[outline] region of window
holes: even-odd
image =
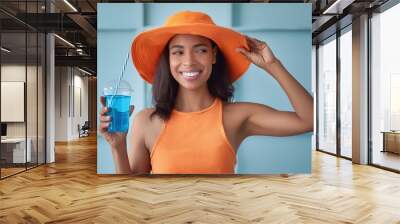
[[[371,19],[371,41],[372,53],[371,58],[372,62],[371,81],[371,123],[372,147],[371,162],[376,165],[386,167],[391,169],[400,170],[400,83],[400,64],[398,60],[400,49],[400,35],[397,24],[400,19],[400,4],[399,4],[379,14],[375,14]]]
[[[345,157],[352,158],[352,37],[351,26],[349,26],[343,30],[340,39],[340,123],[340,154]]]
[[[336,40],[336,36],[333,36],[319,46],[318,51],[318,89],[319,93],[318,112],[318,149],[332,153],[336,153]]]

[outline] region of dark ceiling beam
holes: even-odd
[[[68,56],[66,55],[73,56],[75,55],[80,56],[90,56],[96,58],[97,53],[97,49],[96,48],[82,47],[78,48],[74,48],[62,47],[56,46],[55,50],[56,52],[56,56]],[[79,49],[82,50],[82,55],[79,55],[77,50]]]
[[[58,66],[72,66],[70,67],[76,66],[87,67],[94,71],[96,71],[96,65],[97,67],[96,59],[95,57],[87,56],[55,56],[55,65]]]
[[[26,27],[23,23],[16,22],[15,20],[7,18],[2,18],[4,19],[0,19],[1,27],[1,31],[4,32],[10,32],[23,31],[27,28]]]
[[[24,20],[27,18],[23,17],[25,18],[20,18],[17,13],[17,15],[16,15],[12,13],[7,10],[0,7],[0,12],[7,16],[8,18],[6,19],[10,19],[24,26],[33,30],[35,30],[35,27],[32,26]],[[3,30],[3,27],[2,28]]]
[[[66,13],[67,17],[68,17],[78,25],[89,37],[87,40],[91,46],[96,46],[96,28],[92,26],[92,25],[81,13],[81,9],[79,3],[79,1],[72,1],[70,0],[69,3],[71,5],[76,9],[78,10],[78,12]],[[62,1],[57,1],[59,2],[55,3],[56,7],[65,7],[66,3]],[[86,2],[89,6],[89,7],[93,8],[89,1],[86,0]],[[69,10],[71,10],[70,7]]]
[[[93,6],[93,4],[88,0],[86,0],[87,4],[93,9],[93,11],[97,12],[96,7],[97,6]]]
[[[67,16],[83,29],[85,32],[90,38],[86,38],[88,42],[92,40],[93,40],[90,44],[91,46],[95,46],[96,44],[97,32],[95,28],[81,15],[79,14],[68,14]]]
[[[2,26],[2,31],[11,31],[25,30],[26,26],[34,30],[41,32],[47,32],[66,33],[68,41],[73,42],[73,43],[78,42],[82,43],[85,47],[96,47],[97,43],[96,42],[97,37],[96,33],[96,29],[89,23],[87,19],[78,13],[70,13],[66,14],[60,13],[39,13],[41,14],[33,13],[19,13],[15,15],[7,13],[8,17],[0,19]],[[85,35],[78,35],[82,33],[85,33]],[[90,19],[91,15],[88,15]]]
[[[43,13],[39,14],[35,13],[21,13],[16,16],[20,21],[28,24],[33,27],[42,32],[72,32],[77,31],[81,32],[81,31],[85,32],[87,37],[86,40],[91,47],[96,46],[96,41],[97,33],[96,29],[90,24],[86,18],[79,13]]]
[[[18,28],[26,26],[32,30],[35,30],[43,32],[53,32],[76,31],[81,31],[82,29],[78,24],[64,13],[27,13],[21,12],[17,13],[13,13],[1,7],[0,8],[0,12],[6,16],[0,19],[2,23],[2,30],[15,30]]]
[[[62,0],[53,0],[52,3],[53,4],[55,8],[59,9],[61,12],[66,13],[70,13],[77,12],[75,11],[67,4]],[[77,6],[73,4],[74,3],[70,0],[67,1],[76,9],[77,9]]]
[[[92,70],[92,68],[82,66],[78,67],[86,72],[90,73],[92,75],[96,75],[97,74],[96,70]]]

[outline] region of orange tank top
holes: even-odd
[[[151,151],[151,158],[152,174],[233,174],[236,162],[236,155],[233,148],[227,139],[223,126],[222,117],[222,101],[217,97],[212,105],[200,111],[192,112],[182,112],[173,110],[169,120],[165,121],[162,130],[155,143]]]

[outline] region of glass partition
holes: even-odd
[[[1,131],[2,137],[0,147],[0,179],[12,175],[27,170],[45,162],[45,60],[46,56],[45,47],[46,42],[44,34],[32,27],[16,19],[10,14],[6,14],[0,11],[0,35],[1,55],[0,59],[1,103],[0,107],[1,115]],[[43,7],[45,1],[18,1],[20,2],[1,1],[0,6],[15,10],[15,16],[23,16],[25,12],[32,13],[40,13],[44,12]]]
[[[1,104],[0,108],[1,112],[1,122],[5,130],[2,135],[1,146],[2,168],[1,173],[3,178],[22,171],[26,169],[26,162],[30,162],[31,151],[26,151],[26,114],[26,81],[27,69],[26,62],[27,58],[26,37],[26,32],[14,32],[6,33],[2,32],[1,37],[2,52],[1,61]]]

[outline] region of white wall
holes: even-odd
[[[74,78],[74,93],[75,95],[73,96],[74,100],[74,112],[75,110],[74,116],[72,120],[72,130],[71,135],[75,138],[77,138],[79,133],[77,128],[78,124],[83,125],[85,121],[88,121],[88,78],[87,76],[83,77],[83,73],[81,73],[77,70],[75,68],[74,73],[75,73]],[[79,72],[77,76],[77,71]],[[78,110],[81,109],[81,111]],[[80,99],[79,97],[80,94]],[[80,103],[78,102],[81,101]]]
[[[69,98],[68,93],[69,82],[68,69],[67,67],[56,67],[55,70],[55,127],[55,141],[68,141],[68,127],[67,123],[69,114],[68,113],[68,102]]]
[[[81,72],[75,68],[69,67],[56,67],[56,80],[55,87],[56,85],[55,98],[55,126],[56,130],[55,137],[55,141],[67,141],[79,138],[78,131],[78,124],[83,125],[88,119],[88,78]],[[81,106],[81,112],[80,114],[79,105]]]

